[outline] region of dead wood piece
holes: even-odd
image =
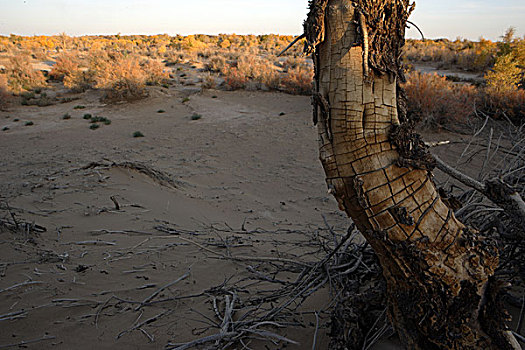
[[[139,172],[149,177],[160,184],[164,186],[174,188],[172,189],[177,189],[178,187],[177,183],[173,180],[172,180],[170,176],[163,172],[146,165],[134,162],[124,162],[116,164],[112,166],[122,168],[131,169]]]
[[[110,196],[111,201],[113,202],[115,206],[115,210],[118,210],[116,211],[120,210],[120,205],[117,200],[115,196]]]
[[[447,174],[469,187],[474,189],[486,197],[505,211],[505,212],[519,229],[515,231],[521,238],[525,238],[525,203],[518,192],[500,179],[491,179],[482,183],[455,169],[441,160],[439,157],[434,155],[437,168]]]
[[[4,292],[28,286],[41,284],[45,284],[47,282],[39,281],[28,281],[20,283],[19,283],[3,289],[0,289],[0,293],[4,293]]]
[[[73,242],[65,243],[61,244],[64,245],[87,245],[102,246],[106,245],[107,246],[114,246],[118,244],[114,242],[113,242],[97,240],[88,240],[84,241]]]
[[[277,55],[277,57],[279,57],[281,56],[300,40],[305,38],[305,34],[304,33],[302,34],[291,42],[288,46]]]
[[[173,310],[167,310],[150,318],[140,323],[135,322],[136,324],[130,328],[126,330],[121,332],[117,335],[116,339],[119,339],[126,334],[139,329],[146,325],[153,323],[173,312]]]
[[[181,345],[168,344],[165,350],[185,350],[193,348],[197,346],[206,344],[211,342],[215,342],[219,340],[223,340],[227,339],[228,340],[238,335],[236,332],[231,332],[224,334],[220,333],[198,339]]]
[[[17,343],[5,345],[0,345],[0,349],[6,349],[10,348],[23,347],[26,345],[37,343],[39,342],[53,340],[57,338],[54,336],[44,336],[44,337],[36,339],[24,341]]]
[[[142,301],[140,305],[135,308],[135,312],[141,309],[144,305],[148,303],[164,290],[185,279],[190,276],[190,271],[189,271],[185,273],[185,274],[173,281],[160,288],[153,293]]]

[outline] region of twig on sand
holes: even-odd
[[[214,251],[196,242],[186,238],[178,236],[173,237],[192,244],[208,252],[228,260],[241,261],[252,261],[273,262],[277,262],[286,263],[303,266],[304,267],[309,267],[312,265],[298,261],[290,259],[271,257],[257,257],[235,256],[228,256]]]
[[[135,308],[135,312],[136,311],[140,310],[143,306],[152,300],[159,294],[164,290],[185,279],[190,276],[190,270],[183,275],[175,280],[169,283],[155,291],[155,292],[143,300],[141,304]]]
[[[316,326],[312,343],[312,350],[314,350],[316,349],[317,337],[319,329],[319,316],[317,311],[315,312],[316,322]]]
[[[0,315],[0,321],[2,321],[13,320],[27,317],[27,311],[25,310],[21,310],[17,311],[2,315]]]
[[[110,196],[111,201],[113,202],[115,206],[115,210],[118,210],[116,211],[120,210],[120,205],[117,200],[115,196]]]
[[[128,329],[119,333],[115,339],[119,339],[126,334],[138,329],[140,329],[144,326],[152,323],[173,312],[172,310],[167,310],[163,312],[144,321],[140,323],[135,325]]]
[[[18,343],[11,344],[5,345],[0,345],[0,349],[6,349],[10,348],[21,347],[30,344],[38,343],[39,342],[53,340],[57,338],[54,336],[44,336],[44,337],[32,340],[22,341]]]
[[[11,286],[4,289],[0,289],[0,293],[1,293],[23,287],[31,285],[44,284],[46,283],[42,281],[27,281],[25,282],[19,283]]]
[[[233,338],[238,334],[235,332],[230,332],[228,333],[220,333],[204,337],[181,345],[168,344],[165,350],[184,350],[188,349],[211,342],[215,342],[219,340],[227,340]]]
[[[66,243],[61,244],[64,245],[95,245],[93,246],[102,245],[113,246],[118,245],[114,242],[105,241],[99,240],[87,240],[85,241],[72,242]]]

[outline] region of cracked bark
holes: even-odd
[[[313,52],[315,68],[314,119],[318,119],[320,158],[325,171],[327,184],[341,208],[352,218],[378,255],[388,287],[389,317],[405,345],[411,349],[521,349],[504,324],[505,315],[497,301],[502,289],[491,277],[498,264],[498,254],[494,244],[463,225],[441,199],[435,187],[430,170],[405,161],[401,162],[399,145],[391,140],[391,131],[402,126],[399,119],[404,120],[404,96],[398,85],[401,78],[399,56],[404,40],[404,28],[411,9],[408,0],[315,0],[310,2],[310,14],[305,23],[306,52]],[[365,56],[370,62],[363,62]]]

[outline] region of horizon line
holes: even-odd
[[[32,37],[45,36],[50,37],[59,36],[63,34],[67,36],[76,38],[88,36],[150,36],[167,35],[171,37],[180,36],[186,37],[192,35],[218,36],[222,35],[255,36],[271,35],[284,36],[292,36],[296,37],[302,34],[290,33],[291,34],[285,33],[245,33],[241,34],[233,32],[227,33],[196,33],[184,34],[178,33],[172,34],[164,32],[164,33],[156,32],[158,33],[121,33],[123,32],[100,33],[69,34],[65,31],[54,34],[24,34],[10,33],[8,34],[0,33],[0,36],[5,37],[15,36],[26,37]],[[479,41],[482,39],[497,42],[502,40],[495,40],[485,38],[482,34],[476,39],[470,39],[459,35],[453,39],[447,36],[429,37],[425,36],[425,40],[440,40],[445,39],[451,41],[461,40],[474,41]],[[422,40],[421,35],[408,35],[404,38],[407,39]],[[515,38],[520,38],[520,36],[515,36]],[[498,37],[501,39],[503,36]]]

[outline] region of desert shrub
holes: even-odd
[[[455,67],[472,71],[484,71],[493,65],[497,50],[497,44],[491,41],[481,38],[479,42],[474,42],[463,40],[450,41],[446,39],[430,40],[420,41],[422,40],[408,40],[404,49],[404,56],[408,61],[413,63],[420,62],[432,62],[437,64],[443,68],[450,68]]]
[[[6,109],[9,105],[12,97],[10,93],[8,91],[7,78],[5,74],[0,74],[0,110],[2,110]]]
[[[298,66],[298,67],[289,69],[287,73],[284,76],[281,81],[281,86],[283,91],[291,94],[295,94],[306,95],[311,94],[312,90],[313,78],[314,74],[313,69],[305,66]]]
[[[44,87],[47,85],[46,80],[42,72],[33,69],[30,63],[29,57],[25,55],[18,55],[18,56],[10,58],[9,62],[6,68],[7,84],[10,91],[18,93]]]
[[[258,81],[271,90],[276,90],[280,89],[281,83],[281,75],[276,70],[271,67],[267,67],[267,68],[261,71],[258,77]]]
[[[480,92],[479,108],[486,114],[496,119],[509,119],[513,122],[518,125],[525,123],[525,90],[521,89],[496,89],[489,87],[487,87]]]
[[[302,65],[304,65],[304,59],[302,59],[294,57],[289,56],[282,62],[282,66],[284,70],[287,70],[294,69]]]
[[[213,74],[209,73],[208,73],[203,76],[202,88],[207,89],[215,89],[217,86],[217,82],[216,78]]]
[[[105,89],[105,95],[103,99],[108,102],[128,101],[132,101],[144,98],[148,96],[147,92],[145,89],[145,84],[139,80],[135,79],[131,79],[127,77],[123,77],[118,80],[114,82],[111,86]]]
[[[147,85],[161,85],[165,83],[169,78],[169,74],[164,69],[164,65],[157,61],[152,60],[148,60],[141,65],[145,75],[145,80]]]
[[[407,78],[407,82],[404,86],[408,100],[408,117],[412,120],[420,122],[423,128],[433,128],[446,125],[454,127],[455,124],[463,124],[467,122],[467,118],[475,112],[477,97],[477,92],[474,86],[455,84],[436,74],[427,74],[414,71],[408,74]]]
[[[266,58],[259,57],[255,55],[242,55],[236,63],[239,77],[244,76],[244,87],[246,87],[246,82],[251,81],[255,83],[255,87],[259,89],[263,88],[263,86],[268,89],[278,90],[281,81],[279,72],[275,68],[271,60]]]
[[[50,77],[55,80],[63,81],[64,86],[76,92],[82,92],[92,87],[93,83],[92,78],[89,74],[87,68],[82,68],[80,65],[80,61],[79,57],[72,54],[63,52],[57,59],[50,73]]]
[[[201,41],[194,35],[189,35],[185,37],[184,37],[181,42],[181,46],[184,50],[189,52],[193,52],[206,49],[208,46],[207,44]]]
[[[49,74],[50,78],[56,80],[60,81],[64,81],[64,77],[73,75],[77,73],[79,69],[79,65],[78,58],[69,53],[62,52],[58,57]]]
[[[83,92],[91,88],[93,84],[92,76],[86,71],[78,70],[72,74],[64,76],[64,86],[75,92]]]
[[[225,82],[227,86],[228,87],[232,90],[242,89],[246,87],[248,80],[247,76],[240,70],[236,67],[227,67],[224,73],[225,81]]]
[[[244,74],[248,78],[256,80],[260,76],[262,71],[266,69],[270,63],[266,61],[262,58],[255,55],[242,55],[238,60],[236,64],[240,72]]]
[[[165,57],[166,66],[172,66],[184,62],[185,58],[185,54],[183,51],[177,50],[172,50],[170,51],[169,51],[164,55]]]
[[[228,65],[226,58],[222,55],[214,55],[209,58],[209,59],[205,64],[205,69],[212,72],[223,73],[227,69]]]
[[[150,77],[140,64],[138,58],[113,54],[108,56],[105,60],[99,56],[92,59],[88,73],[89,78],[93,81],[94,87],[105,91],[104,100],[108,102],[131,101],[147,97],[146,83]]]

